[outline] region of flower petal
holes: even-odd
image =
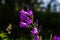
[[[19,11],[20,14],[24,14],[22,13],[26,12],[22,9],[23,10]]]
[[[27,12],[29,13],[29,16],[33,16],[33,14],[32,10],[28,10]]]
[[[29,23],[29,26],[32,22],[32,20],[28,18],[29,19],[25,20],[28,25]]]
[[[28,17],[25,15],[20,15],[20,20],[22,20],[22,21],[27,19]]]
[[[35,35],[33,34],[38,34],[38,32],[37,28],[33,28],[31,31],[32,34]]]
[[[24,23],[25,22],[20,22],[20,27],[28,27],[28,24]]]
[[[34,35],[34,40],[39,40],[39,36],[38,35]]]

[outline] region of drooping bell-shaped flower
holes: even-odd
[[[60,40],[60,36],[55,35],[53,38],[53,40]]]
[[[27,15],[30,14],[26,11],[23,10],[23,9],[19,12],[21,16],[22,15]]]
[[[34,40],[39,40],[39,36],[38,35],[34,35]]]
[[[25,20],[29,18],[25,15],[21,15],[20,18],[20,20],[24,21]]]
[[[28,27],[28,24],[23,22],[20,22],[20,25],[19,25],[22,29],[24,26],[24,28]]]
[[[31,18],[29,17],[33,15],[31,14],[33,14],[31,10],[30,10],[27,12],[22,9],[19,13],[20,13],[20,17],[18,17],[22,20],[25,20],[29,18],[27,17]]]
[[[19,16],[20,20],[22,20],[22,21],[27,19],[27,15],[26,17],[25,12],[23,9],[19,12],[20,14],[20,18]]]
[[[29,16],[33,16],[33,11],[31,9],[27,11],[29,14]]]
[[[30,25],[32,22],[33,21],[29,18],[26,20],[25,21],[26,23]]]
[[[60,36],[57,36],[57,40],[60,40]]]
[[[26,15],[33,16],[33,11],[31,10],[24,11],[22,8],[22,10],[18,12],[21,14],[25,14]]]
[[[38,29],[36,27],[32,29],[31,32],[33,35],[38,34]]]
[[[19,11],[20,14],[24,14],[25,11],[22,9],[23,10]]]

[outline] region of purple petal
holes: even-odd
[[[28,17],[27,16],[23,14],[24,15],[20,15],[20,19],[22,20],[26,20]]]
[[[30,25],[32,22],[32,21],[29,17],[26,21],[25,19],[26,23]]]
[[[53,38],[53,40],[60,40],[60,36],[55,35]]]
[[[33,14],[32,10],[28,10],[27,12],[22,9],[22,10],[18,12],[21,14],[26,14],[30,16],[33,16]]]
[[[60,36],[57,36],[57,40],[60,40]]]
[[[27,15],[30,14],[22,9],[19,13],[22,14]]]
[[[22,13],[26,12],[22,9],[23,10],[19,11],[20,14],[24,14]]]
[[[28,27],[28,24],[24,23],[25,22],[20,22],[20,27]]]
[[[25,20],[28,19],[28,16],[26,16],[30,14],[22,9],[20,12],[20,18],[21,20]],[[30,18],[28,21],[32,22],[31,21]]]
[[[33,28],[31,31],[32,34],[35,35],[33,34],[38,34],[38,32],[37,28]]]
[[[56,40],[56,36],[55,37],[54,35],[53,40]]]
[[[29,16],[33,16],[33,14],[32,10],[28,10],[27,12],[29,13]]]
[[[34,35],[34,40],[39,40],[39,36],[38,35]]]

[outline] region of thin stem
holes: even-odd
[[[40,35],[39,40],[42,40],[42,36],[41,37]]]
[[[52,35],[51,33],[50,38],[49,40],[52,40]]]

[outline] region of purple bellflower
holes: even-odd
[[[30,25],[32,22],[32,21],[29,17],[26,21],[25,19],[26,23]]]
[[[23,21],[29,18],[25,15],[21,15],[20,18],[21,21]]]
[[[31,32],[33,35],[38,34],[38,29],[36,27],[32,29]]]
[[[21,28],[26,27],[28,27],[28,24],[23,22],[20,22],[20,26]]]
[[[29,10],[25,11],[22,9],[19,13],[26,15],[33,16],[33,14],[32,10]]]
[[[22,9],[23,10],[19,11],[19,13],[24,14],[25,11]]]
[[[38,29],[36,27],[32,29],[31,32],[34,36],[34,40],[39,40],[38,31]]]
[[[33,14],[31,10],[28,12],[27,12],[22,9],[19,13],[20,13],[20,19],[24,20],[28,19],[28,16],[27,15],[31,16]]]
[[[38,35],[34,35],[34,40],[39,40],[39,36]]]
[[[60,36],[55,35],[53,38],[53,40],[60,40]]]
[[[27,15],[26,17],[25,12],[23,9],[20,11],[20,20],[22,20],[22,21],[27,19]]]
[[[29,16],[33,16],[33,14],[32,10],[27,10],[27,11],[29,14]]]
[[[33,16],[33,14],[32,10],[29,10],[28,12],[30,16]]]

